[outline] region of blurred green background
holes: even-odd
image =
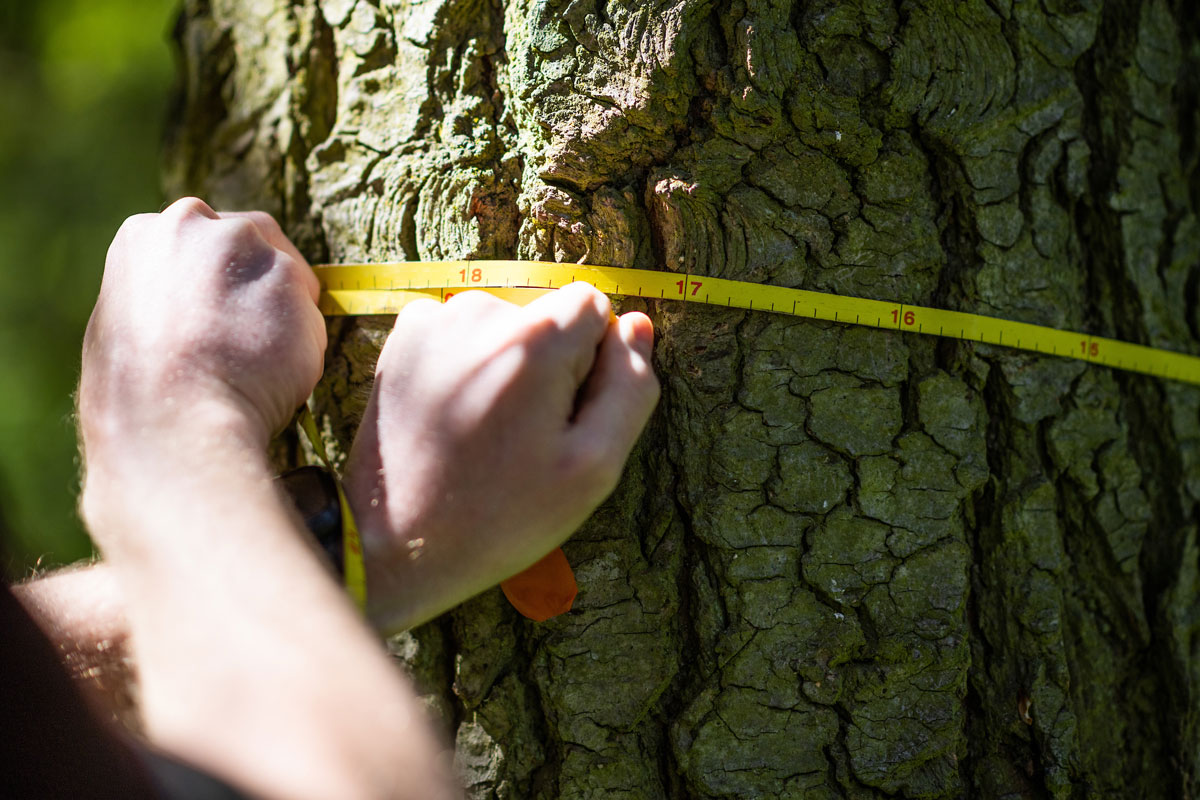
[[[125,216],[159,209],[163,199],[159,188],[160,146],[173,73],[169,36],[178,0],[0,0],[0,443],[0,548],[7,556],[0,566],[10,579],[24,575],[33,565],[53,566],[91,555],[91,545],[75,514],[78,474],[71,397],[77,377],[81,339],[99,284],[108,244]]]

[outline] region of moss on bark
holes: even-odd
[[[582,585],[574,612],[541,626],[520,619],[492,592],[393,644],[452,735],[473,798],[1189,797],[1200,762],[1200,541],[1200,390],[996,348],[726,310],[626,301],[655,316],[664,399],[615,496],[565,545]],[[311,259],[535,258],[683,271],[988,313],[1195,352],[1200,349],[1200,16],[1186,0],[1013,2],[1009,0],[667,0],[646,3],[594,0],[188,0],[178,30],[184,79],[169,151],[168,187],[224,205],[272,210]],[[335,322],[326,378],[319,391],[331,440],[348,442],[387,321]]]

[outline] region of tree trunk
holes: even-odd
[[[733,310],[626,300],[654,317],[663,399],[615,494],[565,546],[582,588],[573,613],[541,625],[520,619],[494,590],[391,643],[445,723],[473,798],[1191,797],[1200,762],[1200,546],[1200,389],[1075,362],[980,345]],[[256,0],[188,0],[178,30],[184,76],[168,151],[168,188],[226,206],[271,210],[312,261],[522,258],[673,270],[984,313],[1193,352],[1200,352],[1200,12],[1191,0],[664,0]],[[332,440],[349,442],[389,320],[332,322],[326,377],[318,391]]]

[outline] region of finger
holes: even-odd
[[[318,380],[323,369],[323,357],[328,345],[328,337],[326,321],[324,316],[315,304],[311,306],[308,306],[306,312],[309,318],[308,328],[312,333],[315,338],[314,342],[317,352],[321,353],[322,357],[322,367],[318,374]]]
[[[439,324],[437,320],[444,311],[442,304],[436,300],[428,298],[420,298],[408,302],[402,307],[397,315],[391,332],[387,338],[376,362],[377,379],[385,364],[396,359],[408,341],[422,339]]]
[[[638,311],[621,315],[616,325],[609,328],[599,349],[595,364],[578,405],[574,424],[571,430],[572,446],[597,459],[615,461],[614,470],[618,472],[657,403],[660,389],[651,365],[653,342],[653,327],[648,317]]]
[[[219,212],[219,218],[243,218],[253,222],[263,236],[271,245],[293,257],[299,262],[307,264],[307,261],[282,230],[280,226],[273,216],[263,211],[246,211]]]
[[[394,321],[393,332],[406,328],[411,328],[419,330],[428,326],[430,321],[442,311],[442,304],[433,298],[418,298],[407,303],[401,308]]]
[[[297,407],[303,404],[315,388],[323,373],[325,352],[328,344],[325,320],[316,305],[304,305],[301,313],[304,318],[302,330],[308,341],[306,349],[297,336],[294,347],[305,354],[301,370],[297,375],[296,390],[297,394],[292,398],[292,406]]]
[[[274,248],[281,251],[292,259],[314,302],[318,301],[321,287],[318,279],[305,258],[290,240],[272,215],[261,211],[236,211],[232,212],[219,212],[219,217],[224,219],[241,218],[252,222],[266,241]]]
[[[507,312],[519,308],[514,304],[485,291],[474,289],[460,289],[446,292],[443,296],[445,305],[457,313],[473,316],[492,313],[499,311]]]
[[[565,352],[573,373],[576,387],[581,385],[591,371],[596,359],[596,348],[603,341],[613,317],[611,303],[606,295],[585,282],[576,282],[536,299],[525,307],[527,319],[551,324],[555,344]]]
[[[515,337],[519,337],[522,330],[521,323],[522,307],[484,291],[469,289],[455,293],[444,302],[444,308],[448,315],[448,333],[453,336],[481,342],[488,341],[497,344],[510,341]]]

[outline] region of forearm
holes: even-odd
[[[12,588],[15,595],[54,645],[70,674],[80,683],[99,708],[133,731],[140,730],[135,698],[136,671],[128,649],[128,623],[124,614],[125,603],[111,569],[102,563],[76,565],[26,581]]]
[[[127,604],[133,656],[139,668],[143,712],[149,737],[159,745],[264,797],[453,796],[452,783],[415,699],[302,536],[299,522],[275,487],[261,455],[249,447],[222,445],[218,451],[140,476],[136,471],[121,476],[121,488],[89,509],[93,525],[120,525],[138,534],[127,539],[146,544],[116,560]],[[169,538],[169,547],[152,545]]]
[[[271,433],[284,425],[320,377],[326,329],[317,304],[319,281],[271,217],[255,212],[220,214],[195,198],[174,203],[161,213],[127,219],[109,249],[100,294],[85,333],[78,401],[86,468],[82,512],[122,591],[147,736],[151,741],[259,797],[448,797],[454,793],[429,727],[423,724],[414,698],[305,540],[299,520],[276,490],[262,452]]]

